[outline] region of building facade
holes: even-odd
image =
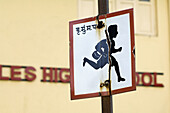
[[[97,16],[97,0],[29,0],[25,1],[21,0],[0,0],[0,69],[0,113],[79,113],[101,113],[101,97],[71,101],[70,96],[69,71],[69,21],[70,21],[93,16]],[[126,112],[131,113],[170,113],[170,75],[169,71],[170,67],[169,45],[170,41],[170,0],[109,0],[109,6],[110,12],[118,11],[123,9],[134,8],[135,30],[136,60],[136,75],[137,87],[136,91],[114,95],[113,98],[113,111],[116,113],[122,113]]]

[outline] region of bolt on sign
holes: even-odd
[[[134,46],[135,48],[134,39],[134,28],[133,13],[133,9],[128,9],[126,10],[120,11],[99,16],[74,21],[70,21],[69,26],[70,48],[70,62],[71,84],[71,99],[77,99],[93,97],[102,96],[106,96],[126,92],[131,91],[136,89],[135,78],[135,61]]]

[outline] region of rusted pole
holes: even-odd
[[[108,1],[110,0],[98,0],[98,14],[100,15],[109,13],[109,2]]]
[[[102,113],[113,113],[113,109],[112,100],[112,96],[111,95],[109,96],[103,96],[101,97],[102,107]]]
[[[113,113],[113,108],[112,99],[112,95],[108,96],[103,96],[101,97],[102,109],[102,113]],[[109,13],[109,0],[98,0],[98,14],[100,15]]]

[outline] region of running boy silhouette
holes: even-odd
[[[93,52],[92,56],[96,61],[97,59],[97,63],[93,61],[88,59],[89,58],[84,57],[83,61],[83,65],[84,67],[86,63],[87,63],[95,69],[98,70],[96,69],[102,68],[107,64],[109,64],[108,53],[108,47],[107,40],[105,39],[101,40],[95,47],[96,51]],[[114,37],[115,39],[118,33],[117,29],[117,25],[110,25],[108,28],[109,35],[111,46],[110,50],[111,64],[112,68],[114,65],[116,73],[118,78],[118,82],[123,81],[125,81],[125,79],[121,77],[119,67],[119,65],[117,61],[112,54],[114,53],[121,52],[122,48],[122,47],[117,48],[119,49],[115,49],[115,41],[113,39]]]

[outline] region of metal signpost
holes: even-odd
[[[113,113],[112,95],[108,95],[110,96],[101,96],[102,109],[102,113]],[[98,14],[100,15],[109,13],[109,4],[108,0],[98,0]]]
[[[98,5],[99,15],[95,17],[86,18],[80,20],[70,21],[69,26],[70,48],[70,74],[71,79],[70,83],[71,89],[71,100],[78,99],[94,97],[101,97],[102,109],[102,113],[113,113],[112,95],[125,92],[132,91],[136,89],[135,79],[135,58],[133,50],[134,50],[134,34],[133,13],[133,9],[129,9],[112,13],[109,13],[109,7],[108,0],[98,0]]]

